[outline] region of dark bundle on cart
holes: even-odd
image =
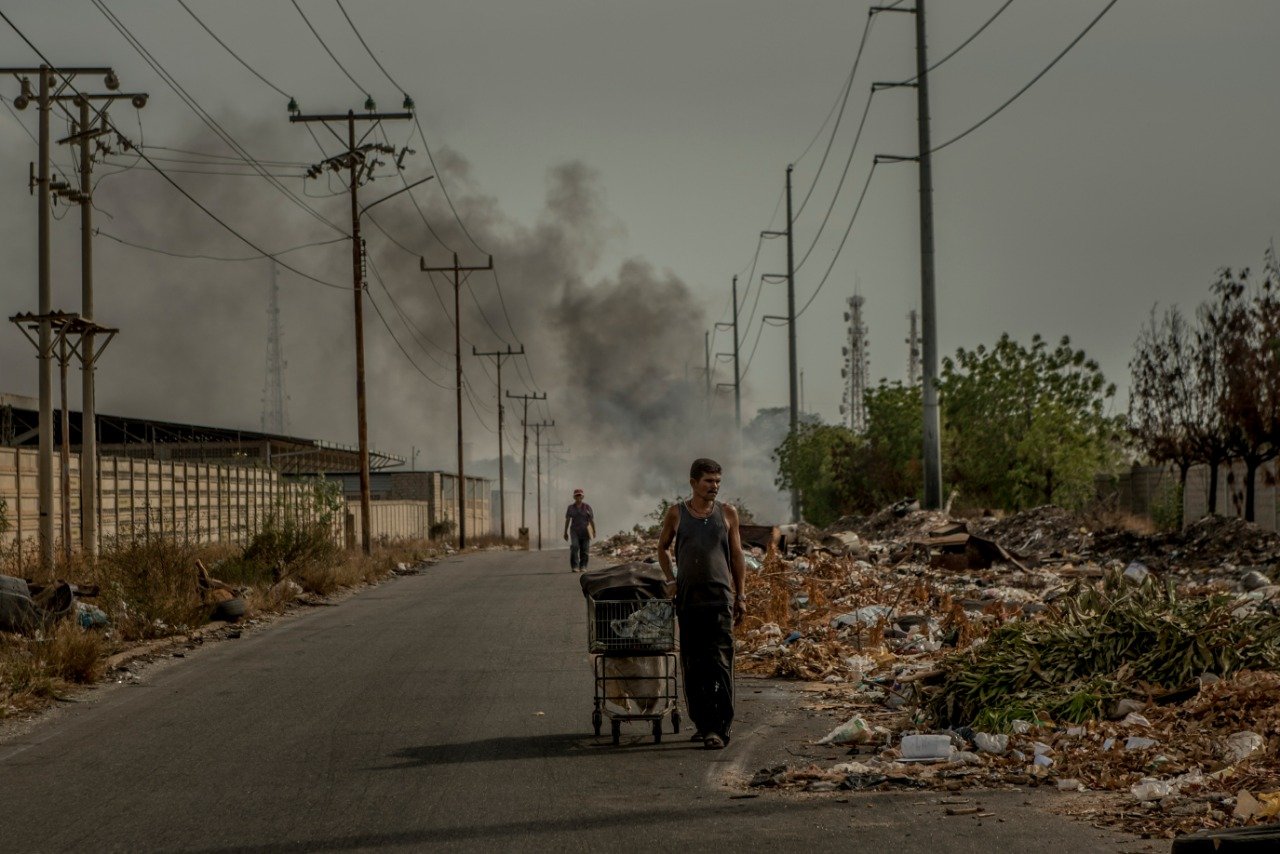
[[[676,708],[678,667],[675,654],[675,607],[667,592],[667,583],[658,565],[635,562],[584,573],[579,580],[588,606],[588,651],[593,654],[595,693],[592,719],[595,733],[600,734],[604,716],[610,717],[613,742],[618,744],[622,721],[650,721],[655,741],[660,741],[663,719],[670,716],[674,733],[679,731],[680,717]]]

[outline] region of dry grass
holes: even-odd
[[[82,629],[75,621],[63,621],[31,637],[0,633],[0,718],[16,711],[30,710],[65,694],[71,684],[90,684],[100,678],[103,672],[107,640],[100,631]]]
[[[379,544],[370,556],[334,548],[323,528],[268,527],[244,547],[227,544],[186,544],[160,538],[110,541],[93,564],[76,555],[69,561],[60,561],[48,577],[38,576],[11,548],[0,553],[0,572],[47,582],[56,578],[100,586],[101,594],[93,603],[106,612],[111,623],[107,630],[83,630],[74,619],[65,620],[29,637],[0,632],[0,717],[36,710],[66,693],[72,685],[91,683],[101,678],[108,653],[136,642],[185,634],[207,622],[212,607],[201,599],[195,564],[202,560],[212,575],[243,592],[251,614],[282,613],[295,596],[288,585],[276,583],[283,578],[295,583],[308,593],[325,596],[342,589],[373,583],[390,575],[401,564],[416,564],[440,555],[443,546],[427,540]]]

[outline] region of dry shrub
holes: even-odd
[[[201,601],[197,587],[196,560],[205,556],[202,548],[161,538],[149,538],[133,542],[122,538],[107,544],[88,576],[102,586],[100,605],[108,614],[121,639],[136,640],[163,637],[188,630],[206,622],[207,608]]]
[[[100,632],[82,629],[74,620],[64,620],[31,637],[0,632],[0,718],[10,712],[30,710],[62,695],[69,683],[88,684],[101,677],[104,667],[105,640]]]
[[[99,631],[83,629],[74,619],[66,619],[49,629],[45,635],[34,642],[37,657],[43,662],[44,668],[49,675],[67,682],[85,684],[94,682],[102,675],[104,668],[103,656],[106,649],[106,641]]]

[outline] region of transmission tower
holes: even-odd
[[[844,314],[849,326],[849,343],[843,350],[845,365],[842,374],[846,381],[841,411],[846,420],[846,425],[856,433],[863,433],[866,429],[865,395],[869,368],[867,330],[862,318],[862,308],[866,299],[861,295],[856,294],[848,299],[849,310]]]
[[[909,346],[908,381],[908,385],[915,386],[920,382],[921,374],[921,340],[918,333],[918,316],[916,310],[912,309],[908,313],[909,323],[909,336],[906,342]]]
[[[268,311],[266,361],[264,387],[262,399],[262,430],[267,433],[284,434],[287,429],[286,400],[284,370],[287,364],[284,359],[282,343],[283,333],[280,319],[278,277],[279,266],[272,260]]]

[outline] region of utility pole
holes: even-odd
[[[705,397],[709,414],[711,408],[712,382],[710,341],[710,331],[704,331],[704,364],[705,386]]]
[[[502,365],[505,358],[517,355],[524,355],[525,351],[522,344],[518,351],[512,349],[509,344],[505,351],[480,352],[473,346],[473,355],[481,357],[494,357],[497,374],[497,401],[498,423],[497,429],[498,437],[500,538],[506,540],[504,452],[503,440],[504,418],[504,409],[502,393]]]
[[[733,347],[732,354],[734,377],[732,384],[723,383],[717,384],[717,388],[723,386],[732,385],[734,396],[735,422],[737,429],[737,436],[740,441],[742,424],[741,419],[740,370],[739,354],[740,346],[739,338],[738,321],[739,308],[737,294],[737,283],[738,275],[733,275],[732,280],[732,323],[716,323],[716,329],[727,328],[732,330],[733,338]],[[729,354],[716,353],[717,358]]]
[[[792,181],[793,165],[789,164],[786,170],[786,231],[763,231],[762,235],[768,237],[785,236],[787,251],[787,271],[785,275],[787,286],[787,313],[789,368],[789,426],[790,434],[794,435],[798,428],[799,412],[797,350],[795,316],[795,270],[794,259]],[[791,493],[791,519],[793,523],[800,521],[800,496],[797,488],[793,486]]]
[[[463,437],[463,377],[461,359],[461,327],[460,304],[461,273],[489,270],[493,270],[493,259],[490,255],[486,266],[460,266],[456,251],[453,255],[453,265],[444,267],[431,267],[427,265],[424,258],[420,258],[420,270],[429,274],[437,272],[453,274],[454,299],[456,407],[457,458],[459,485],[465,487]],[[465,548],[466,536],[466,524],[463,506],[465,488],[459,494],[459,534],[458,545],[459,549]]]
[[[351,109],[345,114],[324,114],[302,115],[295,100],[289,102],[289,122],[297,123],[347,123],[347,150],[310,167],[306,175],[315,179],[327,169],[336,172],[348,170],[349,180],[351,220],[354,322],[355,328],[357,419],[360,472],[361,546],[365,554],[371,554],[370,507],[370,469],[368,440],[364,345],[363,301],[364,283],[364,243],[360,234],[360,218],[363,211],[359,206],[358,193],[361,180],[370,176],[379,162],[375,153],[395,153],[389,146],[371,143],[358,144],[355,133],[357,120],[370,124],[370,132],[382,121],[413,119],[412,103],[406,95],[404,107],[406,111],[398,113],[378,113],[373,98],[367,98],[365,104],[366,112],[358,116]],[[329,128],[340,139],[339,133]]]
[[[526,538],[526,549],[527,547],[528,528],[526,520],[527,478],[528,415],[528,405],[531,400],[546,400],[546,393],[540,393],[513,395],[508,391],[505,397],[522,400],[523,404],[523,412],[521,421],[523,446],[522,453],[522,474],[521,515],[520,536]]]
[[[283,357],[282,332],[280,317],[278,275],[280,266],[271,258],[271,280],[268,307],[268,328],[265,377],[263,394],[262,431],[281,435],[286,432],[286,427],[284,375],[285,361]]]
[[[53,456],[52,365],[54,357],[50,225],[52,195],[66,195],[82,204],[82,296],[86,302],[80,324],[71,324],[87,337],[87,348],[79,351],[86,370],[85,400],[92,401],[93,334],[95,330],[91,323],[92,307],[89,201],[87,142],[91,138],[107,131],[105,107],[117,98],[128,97],[139,110],[147,103],[146,93],[118,94],[119,80],[110,67],[55,68],[44,64],[34,67],[0,68],[0,74],[14,74],[21,86],[21,92],[12,102],[21,111],[35,99],[38,113],[38,163],[33,166],[30,190],[38,196],[38,314],[25,316],[38,324],[36,340],[39,367],[38,476],[39,546],[40,567],[47,572],[52,570],[54,553],[52,460]],[[61,142],[81,141],[81,190],[73,191],[67,183],[50,181],[50,119],[53,105],[72,101],[79,105],[79,131]],[[78,93],[71,81],[80,74],[102,75],[108,94]],[[103,129],[92,133],[87,129],[90,101],[105,101],[98,113],[103,122]],[[96,552],[96,514],[85,514],[89,531],[81,530],[91,555]],[[95,436],[92,408],[87,405],[81,421],[90,425],[84,434]],[[96,484],[96,456],[89,461],[89,490]],[[38,75],[39,84],[33,93],[28,75]],[[96,454],[96,444],[91,441],[81,450]],[[94,508],[96,493],[90,493],[89,509]],[[59,312],[64,321],[71,317]]]
[[[917,81],[921,264],[923,343],[923,431],[924,509],[940,509],[942,501],[940,431],[937,388],[938,364],[931,161],[930,123],[928,89],[928,67],[925,18],[925,0],[916,0]]]
[[[925,0],[916,0],[915,8],[871,6],[870,14],[887,11],[915,14],[916,54],[916,77],[912,83],[873,84],[873,89],[910,85],[917,91],[918,153],[915,157],[876,155],[875,162],[898,162],[915,159],[919,169],[921,276],[921,312],[923,347],[922,384],[922,408],[923,434],[922,457],[924,484],[922,508],[940,509],[942,502],[941,453],[937,385],[938,363],[931,156]]]
[[[554,518],[552,510],[552,496],[560,492],[555,488],[556,484],[553,472],[553,463],[557,461],[555,448],[563,448],[564,442],[548,442],[543,445],[548,450],[548,474],[546,486],[548,505],[546,524],[548,538],[552,538],[553,532],[552,519]]]
[[[542,504],[541,475],[541,430],[555,425],[555,420],[526,424],[526,427],[531,427],[535,429],[536,477],[535,487],[537,491],[537,524],[538,530],[537,547],[540,552],[543,547]]]

